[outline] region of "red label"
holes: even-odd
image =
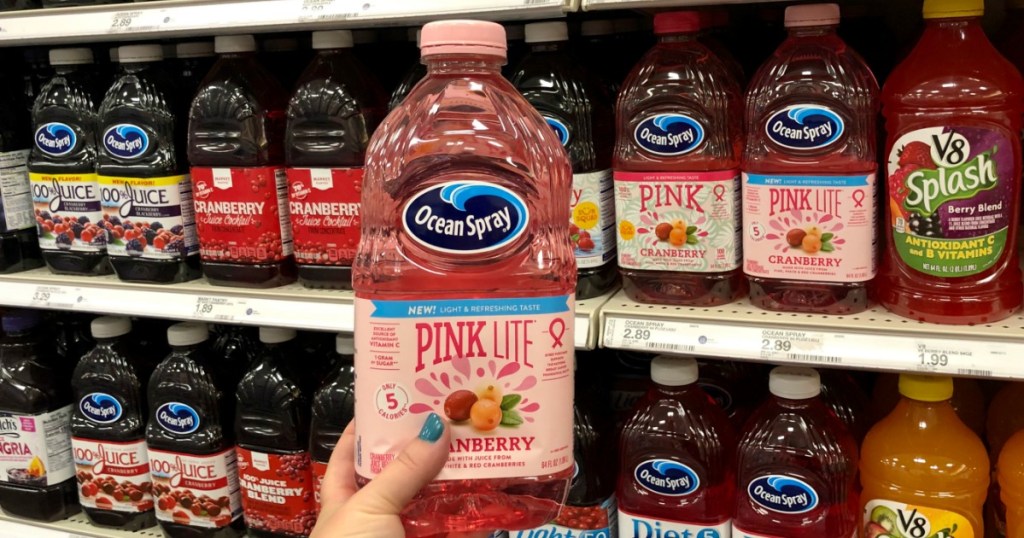
[[[273,167],[253,168],[198,168],[192,168],[192,178],[197,230],[199,235],[201,257],[203,261],[246,263],[277,262],[292,254],[292,236],[287,201],[287,180],[283,169]]]
[[[363,168],[325,169],[292,168],[287,170],[290,215],[294,236],[296,261],[301,264],[332,265],[352,265],[360,235],[360,194],[363,175]]]
[[[327,472],[328,464],[315,461],[312,464],[312,469],[316,508],[318,515],[322,508],[321,495],[322,485]]]
[[[310,534],[315,524],[317,515],[312,486],[311,460],[308,452],[281,455],[258,452],[237,447],[239,478],[242,494],[242,503],[246,525],[252,529],[270,532],[306,536]]]

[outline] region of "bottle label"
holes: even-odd
[[[818,105],[804,104],[788,106],[769,117],[765,125],[765,132],[769,139],[785,149],[800,151],[825,149],[841,139],[845,131],[845,123],[840,115],[830,108]]]
[[[103,218],[110,232],[107,248],[109,255],[149,259],[178,259],[198,253],[198,241],[196,235],[191,182],[188,175],[152,178],[132,178],[105,176],[99,175],[98,179],[103,209]]]
[[[314,490],[314,496],[317,514],[319,514],[322,508],[321,501],[321,492],[324,479],[326,475],[328,466],[327,462],[319,462],[314,460],[312,463],[312,478]]]
[[[97,424],[111,424],[116,422],[123,416],[123,406],[115,397],[109,394],[100,392],[86,394],[79,402],[79,410],[85,418]]]
[[[309,536],[316,522],[317,513],[312,490],[311,458],[307,452],[281,455],[259,452],[237,447],[239,481],[241,488],[244,517],[247,528],[276,534]]]
[[[163,451],[150,448],[148,451],[157,510],[156,515],[159,520],[197,527],[214,528],[226,527],[242,515],[236,455],[233,448],[214,454],[201,456]]]
[[[35,219],[42,213],[33,213],[33,203],[27,169],[27,160],[31,150],[19,150],[21,151],[0,152],[0,231],[12,231],[30,229],[36,221],[41,229],[41,219]]]
[[[589,506],[577,506],[563,505],[558,516],[552,523],[532,529],[526,530],[506,531],[506,538],[613,538],[618,535],[617,511],[615,497],[611,496],[600,504]]]
[[[102,441],[73,437],[72,442],[80,502],[84,507],[105,510],[113,510],[123,512],[142,512],[154,510],[149,462],[145,440],[121,443]]]
[[[432,186],[414,195],[406,202],[402,211],[401,222],[404,231],[421,246],[438,252],[461,254],[479,254],[505,248],[525,233],[528,228],[530,216],[526,202],[517,194],[506,188],[489,182],[466,181],[449,181]]]
[[[110,127],[104,132],[101,140],[103,148],[111,155],[124,160],[135,160],[145,155],[150,147],[150,141],[149,136],[145,129],[133,124],[117,124]]]
[[[615,172],[615,211],[618,222],[618,257],[620,266],[631,269],[690,272],[722,272],[736,269],[740,263],[740,183],[737,169],[709,172]]]
[[[618,513],[618,538],[731,538],[731,524],[728,520],[716,525],[709,525],[693,524],[662,519],[649,518],[638,515],[631,514],[619,508]]]
[[[638,146],[653,155],[677,157],[691,152],[699,148],[703,144],[705,137],[705,130],[702,124],[693,118],[682,114],[670,113],[649,116],[638,123],[634,131],[634,139]]]
[[[910,505],[894,501],[873,499],[866,504],[863,516],[865,536],[902,536],[908,538],[974,538],[978,538],[969,520],[961,514],[942,509],[916,505]]]
[[[69,405],[54,411],[37,415],[18,415],[0,412],[0,481],[39,488],[57,485],[75,476],[72,454],[70,427],[73,406]]]
[[[287,173],[291,222],[294,238],[296,262],[300,264],[350,266],[354,259],[360,236],[360,203],[363,168],[288,168]]]
[[[780,535],[769,535],[749,533],[741,529],[734,524],[732,527],[732,538],[789,538],[788,536]],[[857,533],[855,529],[848,538],[857,538]],[[886,534],[881,536],[887,536]]]
[[[578,268],[583,269],[599,267],[615,259],[615,220],[614,195],[611,169],[598,172],[574,174],[571,202],[571,221],[569,226],[572,239]]]
[[[192,172],[193,192],[201,259],[210,262],[239,263],[254,264],[281,261],[292,254],[292,236],[287,197],[287,177],[283,169],[273,167],[251,168],[211,168],[193,167]]]
[[[660,459],[651,459],[641,463],[635,467],[633,474],[636,482],[641,487],[659,495],[677,497],[689,495],[697,491],[700,486],[700,479],[697,473],[687,465],[672,460]]]
[[[51,174],[29,173],[34,207],[38,212],[37,216],[41,219],[39,239],[40,248],[47,250],[60,250],[82,252],[102,252],[106,249],[107,236],[100,224],[103,214],[97,177],[94,173],[76,174]]]
[[[965,277],[979,274],[995,266],[1005,249],[1016,198],[1015,164],[1018,159],[1011,141],[1018,136],[997,126],[981,127],[955,126],[918,129],[904,134],[897,139],[890,151],[887,169],[892,242],[901,260],[913,270],[935,277]]]
[[[34,141],[38,149],[43,153],[51,157],[60,157],[71,153],[77,146],[78,137],[74,127],[60,122],[50,122],[38,127],[34,135]]]
[[[876,188],[876,174],[842,176],[766,175],[743,173],[743,218],[746,231],[743,243],[745,273],[756,277],[841,282],[863,282],[873,279],[877,271],[875,199]]]
[[[805,481],[787,475],[764,475],[751,480],[747,487],[747,493],[750,499],[756,504],[771,511],[783,514],[800,514],[808,512],[817,507],[819,503],[819,496],[814,488]]]
[[[159,406],[155,413],[155,419],[157,424],[164,429],[175,434],[189,434],[198,430],[201,422],[199,414],[190,406],[186,404],[178,402],[166,402]]]
[[[416,437],[429,412],[434,412],[451,420],[451,454],[439,480],[533,477],[567,472],[573,465],[573,295],[540,297],[406,301],[386,301],[355,298],[356,376],[357,474],[372,479],[395,458],[407,442]]]

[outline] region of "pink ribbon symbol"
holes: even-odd
[[[566,331],[566,323],[560,318],[556,318],[550,322],[548,333],[552,336],[553,342],[552,348],[556,348],[562,345],[562,338]],[[558,333],[556,335],[556,325]]]
[[[717,201],[724,201],[724,195],[727,189],[722,185],[718,185],[713,188],[713,193],[716,197]]]
[[[858,189],[853,193],[852,197],[855,203],[855,207],[859,208],[863,207],[863,201],[865,197],[863,190]]]

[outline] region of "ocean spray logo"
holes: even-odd
[[[66,124],[57,122],[50,122],[39,127],[35,133],[35,142],[38,148],[43,152],[51,156],[62,156],[71,152],[76,145],[77,137],[73,129]]]
[[[560,142],[563,146],[567,146],[570,139],[570,133],[567,125],[562,121],[552,117],[547,116],[543,116],[547,124],[557,135]]]
[[[845,124],[841,117],[831,109],[824,107],[812,105],[792,105],[776,113],[769,118],[765,126],[766,134],[779,145],[789,149],[800,150],[808,150],[825,148],[840,139],[845,130]]]
[[[472,254],[489,252],[507,245],[522,235],[528,227],[529,215],[525,201],[510,190],[490,183],[475,181],[454,181],[440,184],[420,192],[407,202],[403,210],[402,221],[404,229],[417,243],[437,251],[460,254]]]
[[[123,412],[121,404],[112,396],[108,394],[99,392],[95,392],[87,395],[80,400],[79,409],[84,416],[91,421],[101,424],[108,424],[113,423],[120,419]]]
[[[638,124],[634,132],[634,137],[638,145],[653,154],[667,156],[681,156],[696,149],[704,142],[705,131],[702,125],[694,119],[688,116],[680,114],[658,114],[645,119]]]
[[[135,159],[144,155],[149,147],[149,137],[144,130],[137,126],[130,124],[118,124],[107,129],[103,136],[103,146],[110,155],[124,159]]]
[[[165,429],[173,433],[180,434],[188,434],[196,431],[199,427],[200,419],[196,411],[191,407],[185,404],[176,402],[169,402],[162,405],[157,409],[155,417],[159,424]]]
[[[700,484],[700,480],[696,473],[690,467],[671,460],[652,459],[643,462],[635,468],[634,477],[639,484],[646,489],[659,494],[669,496],[684,496],[692,493],[697,490]]]
[[[767,475],[752,480],[748,486],[748,494],[754,502],[772,511],[788,514],[798,514],[807,512],[817,507],[819,499],[817,493],[810,485],[803,481],[795,478],[779,475]]]

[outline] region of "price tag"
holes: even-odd
[[[112,14],[108,33],[116,34],[118,33],[137,32],[156,31],[170,21],[169,17],[165,15],[164,10],[137,10],[135,11],[124,11],[116,12]]]
[[[196,299],[194,306],[193,317],[198,319],[222,322],[226,322],[233,321],[241,315],[245,315],[246,307],[243,301],[233,299],[226,297],[205,297],[201,296]]]
[[[42,285],[36,287],[31,296],[29,306],[39,308],[53,308],[72,309],[80,305],[84,302],[84,298],[79,288],[68,288],[60,286],[50,286]]]
[[[589,340],[591,323],[590,322],[590,317],[585,315],[576,315],[574,322],[574,331],[575,349],[589,349]]]
[[[998,343],[966,341],[919,339],[915,341],[914,366],[918,371],[984,377],[992,376],[992,361],[1001,361],[1001,357],[1005,357],[1006,353]]]
[[[695,345],[684,343],[683,334],[687,325],[661,321],[609,318],[606,322],[605,347],[646,351],[664,351],[676,353],[691,353],[695,351]]]
[[[317,21],[329,21],[346,20],[356,18],[363,14],[362,10],[366,8],[369,4],[347,0],[301,0],[301,7],[299,13],[299,20],[302,22]]]
[[[790,362],[813,363],[839,364],[843,361],[840,356],[825,351],[825,334],[807,331],[783,329],[763,329],[761,334],[759,354],[762,359]]]

